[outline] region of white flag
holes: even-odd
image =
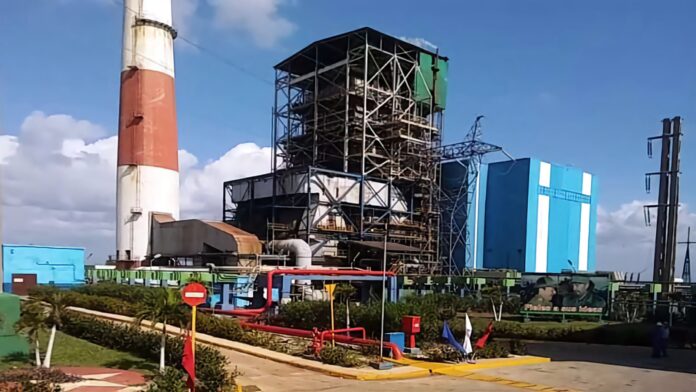
[[[465,336],[463,344],[463,347],[466,354],[467,355],[472,354],[473,350],[471,342],[471,336],[473,329],[467,312],[465,315]]]

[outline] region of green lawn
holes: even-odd
[[[94,344],[87,341],[70,336],[59,331],[56,336],[52,358],[52,366],[90,366],[137,370],[150,375],[157,371],[157,365],[146,360],[127,353],[109,349]],[[0,358],[0,371],[16,367],[33,366],[34,353],[32,351],[28,357],[11,357]],[[48,333],[44,333],[40,338],[42,357],[44,355],[49,338]]]

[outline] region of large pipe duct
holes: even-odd
[[[170,214],[176,220],[179,215],[179,178],[177,128],[175,102],[173,41],[177,34],[172,27],[172,15],[171,0],[124,0],[123,40],[118,143],[116,256],[118,260],[140,260],[149,254],[148,246],[152,213]]]
[[[312,263],[312,249],[304,240],[298,239],[288,239],[284,240],[276,240],[269,242],[269,248],[270,248],[276,251],[283,251],[295,256],[296,263],[296,267],[305,269],[311,267]]]
[[[295,264],[297,268],[306,269],[311,267],[312,263],[312,250],[308,243],[300,239],[287,239],[285,240],[277,240],[269,242],[269,247],[275,251],[283,251],[295,256]],[[304,280],[299,280],[294,283],[300,286],[304,296],[312,297],[313,293],[310,287],[312,281]]]

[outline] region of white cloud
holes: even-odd
[[[82,246],[94,253],[93,262],[100,262],[113,252],[115,231],[115,185],[117,138],[98,125],[66,115],[47,115],[41,112],[34,112],[25,119],[17,136],[0,136],[0,179],[2,198],[3,242]],[[181,177],[181,203],[182,217],[220,218],[222,207],[222,181],[269,171],[271,150],[248,143],[238,145],[216,160],[200,165],[197,157],[186,150],[179,150]]]
[[[644,216],[643,205],[654,204],[654,202],[635,200],[624,204],[614,211],[608,211],[600,207],[598,211],[597,242],[597,268],[603,270],[614,270],[630,272],[642,272],[641,279],[649,279],[652,275],[652,267],[654,251],[655,229],[655,210],[651,212],[651,226],[646,226]],[[679,211],[678,240],[682,241],[688,226],[696,227],[696,213],[690,212],[687,205],[683,204]],[[684,254],[684,249],[681,245],[677,248],[675,276],[680,277],[682,269]]]
[[[405,41],[422,48],[428,50],[432,51],[437,49],[438,47],[436,45],[429,41],[424,38],[418,37],[406,37],[402,36],[398,38],[404,41]]]
[[[280,8],[286,4],[294,5],[296,0],[206,0],[212,11],[212,19],[216,28],[239,33],[253,41],[255,45],[265,48],[275,47],[279,41],[295,32],[297,28],[295,24],[280,14]],[[172,0],[173,27],[179,32],[180,36],[196,42],[196,31],[205,24],[203,20],[204,13],[199,13],[201,6],[201,0]],[[61,4],[73,5],[83,2],[122,7],[122,0],[57,0]],[[193,46],[180,39],[175,41],[178,47],[182,49],[197,50]]]
[[[222,205],[221,197],[223,182],[229,180],[270,172],[271,148],[267,147],[262,148],[253,143],[244,143],[235,146],[218,159],[208,163],[200,168],[194,168],[182,173],[181,182],[181,203],[182,209],[181,214],[183,218],[190,218],[221,219]]]
[[[10,135],[0,135],[0,165],[7,164],[10,157],[14,156],[17,150],[19,145],[17,141],[17,137]]]
[[[209,5],[215,10],[214,20],[217,27],[240,32],[249,36],[259,46],[267,48],[275,46],[280,40],[292,34],[297,29],[296,25],[279,14],[279,7],[286,1],[280,0],[208,0]]]

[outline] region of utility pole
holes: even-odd
[[[690,251],[689,253],[690,244],[695,243],[695,242],[690,241],[690,227],[688,227],[687,234],[687,241],[678,242],[678,244],[686,244],[686,250],[685,257],[682,274],[682,279],[684,283],[691,283],[690,262]]]
[[[648,138],[648,156],[652,159],[652,141],[659,139],[661,143],[660,170],[656,172],[646,173],[646,191],[650,193],[650,180],[652,176],[659,176],[659,191],[657,204],[644,206],[646,223],[650,226],[650,209],[655,208],[657,209],[653,273],[653,282],[662,284],[663,292],[669,292],[673,290],[676,247],[676,236],[678,217],[681,137],[681,118],[677,116],[672,119],[666,118],[662,120],[662,135]]]

